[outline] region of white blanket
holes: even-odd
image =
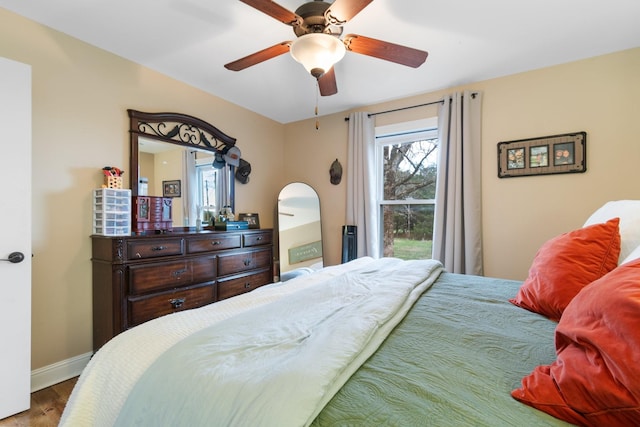
[[[434,261],[403,262],[395,259],[375,260],[364,258],[341,266],[329,267],[316,274],[261,288],[251,293],[202,308],[164,317],[142,325],[116,337],[95,355],[78,382],[61,420],[63,426],[114,425],[124,407],[121,423],[129,425],[177,425],[166,417],[177,416],[181,424],[186,421],[176,408],[167,408],[166,412],[144,405],[158,405],[154,398],[144,391],[142,401],[131,391],[167,388],[168,377],[158,381],[145,373],[153,364],[178,373],[170,387],[179,382],[185,352],[175,343],[192,341],[200,345],[200,351],[214,349],[206,378],[223,382],[224,392],[220,393],[220,387],[210,386],[207,393],[219,393],[210,399],[194,387],[195,395],[203,396],[203,402],[213,402],[226,411],[226,415],[216,409],[215,424],[202,403],[185,411],[194,418],[187,424],[201,422],[205,425],[219,424],[274,425],[307,425],[349,377],[375,350],[423,291],[437,278],[442,266]],[[135,408],[148,409],[134,424]],[[203,375],[194,370],[190,381]],[[171,396],[178,399],[185,393],[175,393]],[[276,347],[285,352],[272,351]],[[304,379],[303,391],[299,386]],[[323,295],[333,295],[328,300]],[[161,417],[153,420],[153,414]]]

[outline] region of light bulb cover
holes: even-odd
[[[321,33],[311,33],[300,36],[291,43],[290,52],[293,58],[304,66],[307,71],[317,78],[318,78],[344,57],[346,50],[343,42],[337,37],[329,34]]]

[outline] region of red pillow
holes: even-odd
[[[509,300],[512,304],[543,315],[557,322],[566,307],[582,288],[616,268],[620,251],[619,218],[614,218],[605,223],[596,224],[563,234],[546,242],[538,251],[530,268],[528,277],[520,288],[516,297]]]
[[[623,265],[583,289],[567,307],[556,329],[556,344],[557,360],[551,365],[538,367],[528,376],[522,380],[522,387],[510,393],[514,398],[524,403],[570,423],[588,426],[624,426],[639,425],[640,416],[640,259]]]

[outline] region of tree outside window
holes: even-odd
[[[378,142],[382,179],[379,180],[382,245],[383,256],[389,257],[393,256],[404,259],[427,259],[432,257],[432,247],[437,169],[437,153],[438,149],[436,129],[388,137],[379,137]]]

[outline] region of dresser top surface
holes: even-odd
[[[116,239],[144,239],[148,238],[151,239],[160,238],[183,237],[210,236],[220,236],[242,234],[248,234],[272,232],[274,229],[264,228],[259,229],[254,229],[232,230],[225,231],[221,230],[203,230],[199,231],[191,230],[182,230],[158,233],[153,232],[139,233],[128,235],[113,236],[95,235],[91,235],[91,238],[111,240]]]

